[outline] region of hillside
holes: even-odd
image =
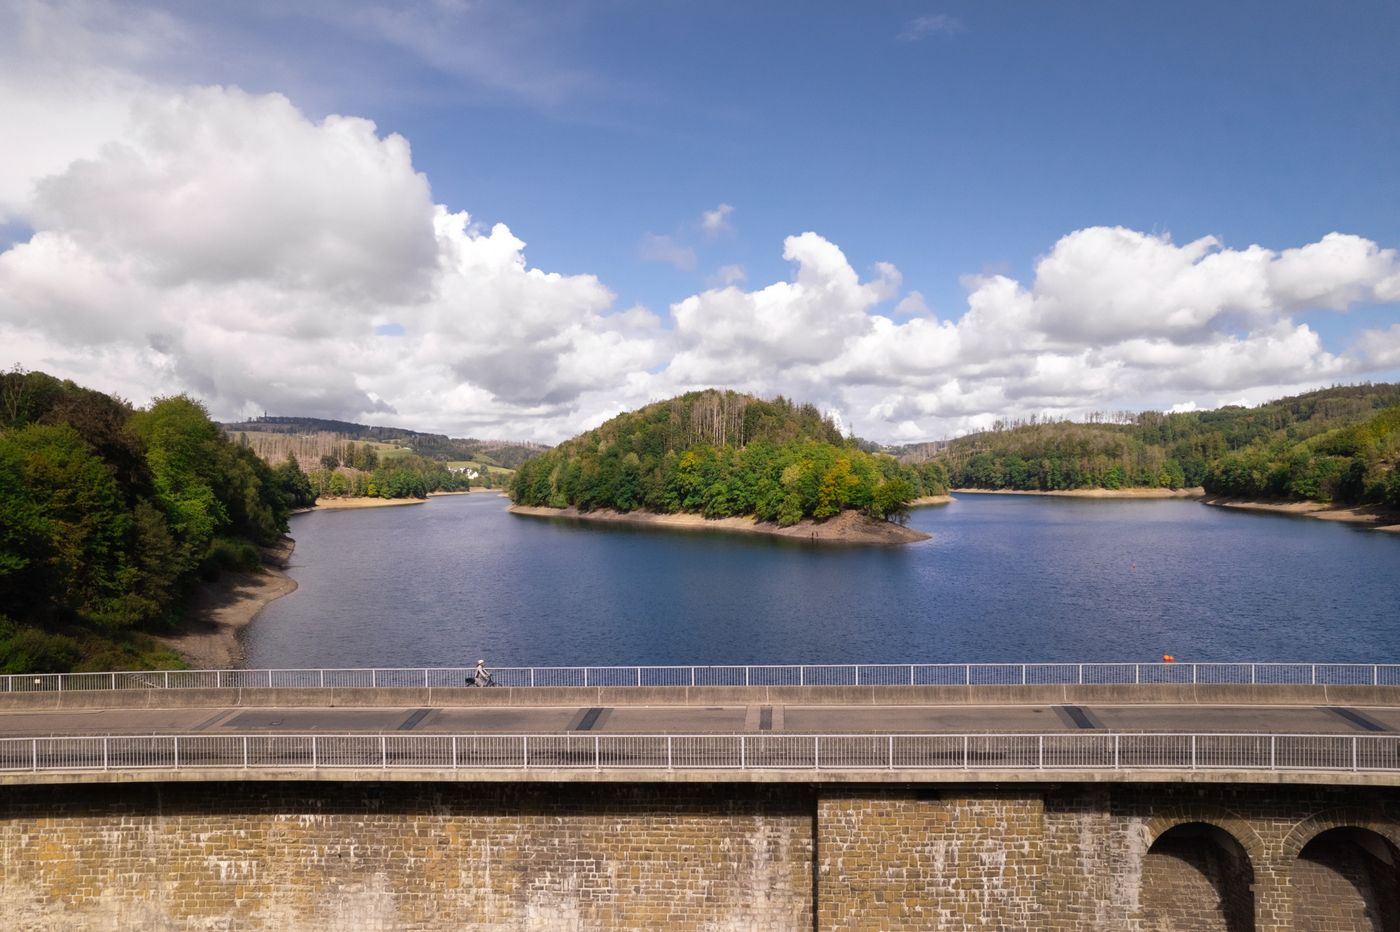
[[[323,455],[334,455],[342,461],[346,459],[343,451],[347,443],[367,445],[381,456],[401,451],[410,452],[427,459],[445,462],[471,461],[493,467],[513,469],[526,459],[548,448],[527,442],[457,438],[393,427],[369,426],[350,422],[313,418],[265,416],[246,421],[221,425],[230,436],[247,435],[250,443],[258,452],[274,464],[284,459],[289,451],[303,462],[318,462]]]
[[[1209,493],[1236,497],[1386,505],[1400,505],[1400,385],[1380,384],[1336,387],[1281,399],[1253,408],[1230,406],[1215,410],[1166,414],[1154,411],[1116,418],[1116,423],[1029,422],[967,436],[930,449],[900,451],[901,460],[944,464],[953,487],[1050,491],[1089,488],[1172,488],[1203,486]]]
[[[178,630],[196,584],[216,578],[224,569],[251,570],[260,566],[259,546],[275,544],[286,530],[289,508],[311,504],[311,491],[303,474],[287,466],[272,468],[247,449],[230,442],[198,403],[184,396],[157,399],[148,409],[134,409],[123,401],[41,373],[14,371],[0,374],[0,672],[52,672],[73,669],[121,669],[178,663],[174,656],[157,648],[147,635]]]
[[[825,519],[849,508],[883,519],[902,517],[912,499],[947,491],[941,464],[903,465],[890,456],[866,453],[814,407],[783,399],[763,400],[729,391],[709,390],[687,394],[621,415],[520,466],[509,490],[517,505],[626,512],[697,513],[714,518],[749,516],[788,527],[805,518]]]

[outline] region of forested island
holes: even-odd
[[[292,461],[273,468],[249,449],[230,440],[199,403],[183,395],[158,399],[145,409],[42,373],[15,371],[0,374],[0,673],[181,667],[181,659],[152,636],[178,632],[197,587],[228,571],[251,571],[263,562],[259,548],[277,545],[286,531],[289,511],[315,502],[308,480]]]
[[[567,509],[573,514],[698,515],[708,519],[749,518],[777,529],[790,528],[804,521],[823,522],[850,511],[872,522],[902,522],[913,502],[947,494],[947,480],[942,463],[902,464],[889,455],[868,452],[814,407],[780,398],[769,401],[734,392],[713,390],[690,393],[618,416],[519,466],[509,491],[517,507]],[[908,532],[899,539],[917,539],[923,536]],[[876,534],[882,543],[890,540],[889,534]],[[861,536],[847,531],[843,540]]]
[[[1369,384],[1331,388],[1282,399],[1253,408],[1231,406],[1213,410],[1176,413],[1145,412],[1098,416],[1087,423],[1029,421],[1009,424],[940,444],[899,450],[905,462],[943,464],[953,488],[1035,491],[1203,487],[1207,494],[1238,499],[1400,507],[1400,384]]]

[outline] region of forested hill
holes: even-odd
[[[1330,388],[1274,401],[1254,408],[1232,406],[1206,411],[1165,414],[1154,412],[1117,416],[1116,423],[1027,422],[956,439],[934,450],[905,451],[901,459],[944,463],[953,487],[1031,490],[1060,490],[1081,488],[1168,487],[1204,486],[1208,493],[1237,497],[1400,505],[1400,384],[1379,384]]]
[[[122,669],[179,663],[175,656],[157,651],[142,632],[168,631],[180,622],[192,585],[227,568],[251,569],[261,562],[255,545],[273,543],[286,531],[289,508],[313,503],[310,486],[294,464],[274,469],[249,450],[231,443],[198,403],[182,395],[158,400],[142,411],[106,395],[41,373],[15,371],[0,374],[0,672],[59,672],[71,669]]]
[[[265,416],[242,422],[222,424],[223,428],[234,438],[240,433],[294,434],[324,434],[342,441],[373,441],[401,446],[426,459],[442,461],[472,460],[487,465],[512,469],[525,459],[538,454],[547,448],[541,445],[516,441],[450,437],[441,434],[425,433],[402,428],[373,426],[335,420],[303,417]]]
[[[780,397],[770,401],[728,391],[710,390],[687,394],[621,415],[520,466],[510,489],[516,504],[666,513],[689,512],[715,517],[750,515],[787,526],[807,517],[827,518],[845,509],[859,509],[877,518],[902,518],[910,500],[947,491],[942,464],[905,465],[887,455],[867,453],[811,405],[797,404]]]

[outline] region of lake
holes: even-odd
[[[1400,537],[1324,521],[1220,509],[1184,500],[1090,500],[1025,496],[959,495],[951,505],[915,510],[909,523],[933,539],[894,549],[831,548],[757,537],[565,522],[509,515],[503,497],[481,494],[436,498],[423,505],[309,513],[292,518],[294,593],[268,606],[243,634],[249,667],[463,666],[483,656],[494,666],[1053,661],[1153,661],[1170,652],[1180,661],[1291,660],[1400,663]]]

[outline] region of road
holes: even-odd
[[[773,705],[565,707],[331,708],[226,708],[0,711],[0,737],[178,734],[559,734],[585,732],[592,734],[832,734],[853,733],[908,734],[1025,733],[1119,733],[1384,734],[1400,732],[1400,707],[1363,707],[1236,705],[1097,704],[1073,706],[1041,705],[968,706]]]

